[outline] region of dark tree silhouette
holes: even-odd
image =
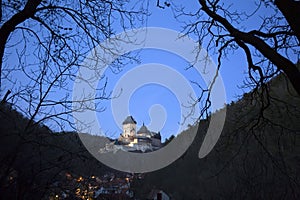
[[[81,147],[78,151],[77,146],[81,144],[74,134],[56,134],[60,139],[54,138],[52,132],[40,124],[49,119],[63,130],[63,122],[73,125],[69,117],[72,111],[72,103],[69,97],[68,83],[73,80],[79,66],[90,50],[115,33],[114,27],[125,29],[137,26],[143,22],[146,13],[143,7],[143,1],[130,2],[126,0],[113,1],[79,0],[75,1],[69,0],[0,0],[0,93],[2,98],[0,112],[1,122],[7,126],[1,126],[0,183],[13,191],[17,188],[16,196],[20,199],[30,199],[38,191],[46,191],[59,172],[71,170],[70,161],[75,167],[79,163],[93,167],[93,163],[89,165],[82,162],[91,159],[88,153]],[[184,16],[184,19],[191,19],[182,32],[189,34],[196,34],[199,44],[205,45],[208,53],[218,53],[218,68],[222,66],[222,59],[238,49],[243,50],[247,59],[250,85],[254,85],[255,90],[263,95],[245,95],[247,101],[238,102],[236,108],[232,108],[228,122],[239,121],[239,127],[227,128],[225,137],[241,140],[237,144],[244,148],[244,156],[236,162],[246,168],[236,168],[236,173],[229,168],[230,180],[235,183],[234,177],[239,173],[244,186],[232,188],[225,174],[224,185],[231,189],[227,198],[244,198],[250,188],[254,199],[263,189],[255,183],[268,186],[267,197],[273,198],[274,184],[266,184],[275,182],[275,189],[282,189],[281,194],[288,194],[297,200],[299,184],[297,169],[291,168],[297,165],[297,139],[293,139],[299,132],[299,127],[295,127],[299,118],[299,98],[293,99],[300,91],[300,73],[295,63],[289,55],[293,55],[299,59],[300,21],[297,17],[299,9],[299,1],[287,0],[258,0],[253,13],[246,13],[233,10],[220,0],[199,0],[200,8],[195,13],[185,12],[184,8],[175,11],[177,17]],[[168,181],[167,178],[179,178],[174,183],[182,182],[182,178],[188,180],[185,187],[198,186],[205,177],[201,177],[205,161],[196,159],[188,153],[174,165],[168,177],[159,181]],[[267,82],[283,71],[296,91],[280,102],[281,107],[273,104],[282,96],[271,90],[269,94]],[[240,147],[227,147],[224,155],[223,151],[214,151],[206,167],[215,175],[215,171],[210,163],[215,164],[216,169],[220,168],[218,162],[229,160],[225,165],[232,167],[231,162],[240,151]],[[239,25],[247,19],[252,17],[261,9],[266,9],[271,12],[262,18],[256,29],[250,30]],[[280,175],[258,175],[253,183],[253,177],[261,169],[274,166],[274,171]],[[6,108],[6,101],[19,103],[13,105],[27,117],[6,114],[13,112],[11,108]],[[174,176],[174,171],[178,169],[177,163],[183,172],[190,172],[190,180],[184,176]],[[157,2],[157,7],[166,9],[174,7],[173,2]],[[193,155],[198,153],[198,148],[201,141],[200,135],[195,141]],[[102,89],[99,99],[111,98]],[[210,184],[207,191],[215,194],[215,184]],[[52,91],[66,90],[65,96],[60,96]],[[189,157],[193,161],[192,166],[182,162]],[[270,103],[271,107],[262,115],[259,107],[267,108]],[[268,144],[272,136],[279,146]],[[4,80],[15,88],[7,88],[2,84]],[[6,62],[13,53],[15,62]],[[231,140],[221,140],[220,147]],[[20,76],[17,82],[14,76],[16,71]],[[117,48],[105,50],[115,53]],[[235,137],[231,132],[235,132],[241,137]],[[254,159],[247,159],[250,152]],[[249,96],[262,101],[253,101]],[[24,76],[28,81],[21,83]],[[179,184],[174,184],[175,192]],[[288,86],[282,90],[288,92]],[[159,174],[154,174],[156,181]],[[190,193],[191,199],[196,194]],[[202,91],[209,93],[210,89]],[[268,100],[263,94],[268,94]],[[288,120],[282,121],[282,116]],[[288,137],[293,138],[289,142]]]
[[[72,171],[76,174],[84,173],[80,170],[89,168],[83,165],[103,167],[97,160],[90,164],[93,159],[83,146],[76,133],[54,133],[47,127],[43,125],[48,120],[56,130],[65,130],[66,126],[74,126],[70,116],[73,111],[69,85],[70,81],[73,81],[79,67],[89,51],[118,31],[139,26],[143,22],[146,11],[142,2],[132,3],[127,0],[116,1],[74,0],[29,0],[25,1],[19,0],[12,1],[8,0],[1,0],[0,29],[0,94],[1,98],[0,109],[1,128],[0,179],[1,186],[0,191],[2,198],[15,199],[41,199],[49,196],[45,193],[52,190],[53,183],[62,178],[61,174]],[[106,93],[103,87],[95,99],[107,99],[111,96]],[[104,49],[112,54],[119,52],[116,47]],[[123,62],[122,57],[114,66],[119,67],[118,62]],[[94,97],[85,101],[95,101]],[[103,108],[96,108],[99,112]]]
[[[293,199],[299,198],[299,176],[294,172],[300,169],[295,164],[298,158],[290,158],[299,151],[299,127],[297,122],[299,118],[300,73],[299,63],[300,37],[300,19],[296,17],[300,9],[300,2],[295,0],[260,0],[252,1],[254,6],[241,10],[233,4],[244,4],[240,2],[216,0],[198,0],[199,8],[193,7],[193,11],[183,3],[176,4],[172,3],[175,15],[179,22],[183,22],[183,33],[197,38],[200,45],[207,50],[210,55],[217,55],[217,65],[219,70],[223,65],[223,59],[230,59],[230,55],[240,51],[244,52],[247,61],[248,69],[248,78],[244,85],[253,89],[250,93],[244,94],[243,98],[227,107],[226,122],[219,142],[211,153],[203,160],[196,160],[194,156],[190,155],[190,161],[186,155],[182,162],[182,169],[179,170],[180,160],[165,170],[161,170],[154,175],[150,175],[145,182],[150,181],[152,185],[156,185],[173,190],[177,198],[191,198],[208,199],[216,191],[222,191],[217,198],[221,197],[226,199],[255,198],[282,198],[286,195]],[[212,163],[207,165],[213,175],[204,181],[206,186],[208,180],[212,177],[218,179],[209,188],[213,188],[211,192],[200,192],[196,194],[202,186],[201,181],[202,169],[197,172],[188,172],[198,168],[211,159]],[[201,100],[205,102],[203,111],[207,113],[210,103],[210,86],[202,88],[202,92],[193,107]],[[174,169],[184,172],[175,180],[166,179],[165,183],[159,183],[153,180],[157,177],[171,177]],[[196,154],[202,140],[200,134],[207,133],[199,128],[197,137],[194,141],[196,145],[189,150]],[[183,186],[185,180],[188,185],[182,192],[175,193],[180,187],[174,187],[171,182],[181,182]],[[234,173],[239,172],[231,176],[240,181],[232,181],[239,184],[238,188],[230,184],[230,178],[226,177],[230,173]],[[195,192],[186,193],[183,191],[192,191],[192,185],[196,185]],[[222,169],[215,170],[213,166],[218,166]],[[219,154],[220,158],[214,157],[214,153]],[[260,183],[258,187],[254,186],[256,181]],[[256,18],[255,23],[247,23]],[[241,165],[235,164],[235,160],[241,163]],[[218,185],[220,180],[226,183]],[[162,7],[157,0],[158,8]],[[196,173],[199,177],[193,180]],[[194,167],[186,168],[194,163]],[[285,179],[286,183],[279,186]],[[191,174],[189,178],[181,179]]]
[[[11,91],[11,95],[5,99],[17,104],[19,110],[33,121],[34,120],[41,122],[45,120],[52,120],[63,129],[62,122],[70,123],[68,116],[72,110],[72,103],[69,95],[72,89],[68,89],[68,85],[75,77],[77,70],[89,51],[114,34],[118,31],[136,27],[143,23],[146,12],[144,8],[143,2],[132,3],[126,0],[116,1],[111,1],[79,0],[75,1],[39,0],[15,1],[1,0],[0,45],[0,91],[2,97],[8,89]],[[104,99],[110,98],[110,95],[105,93],[104,88],[97,98]],[[58,95],[53,98],[53,91],[64,91],[65,95],[63,96]],[[106,51],[112,54],[118,51],[117,47],[113,47],[109,50],[106,46]],[[121,57],[116,63],[116,66],[123,61]],[[4,79],[7,84],[3,85]]]
[[[194,13],[185,10],[183,6],[178,6],[176,18],[183,16],[190,20],[186,23],[183,33],[197,35],[200,44],[206,45],[208,52],[218,54],[218,66],[220,67],[223,58],[230,52],[242,49],[246,56],[248,64],[249,74],[251,81],[258,88],[262,86],[269,80],[281,71],[285,73],[296,91],[300,96],[300,72],[296,65],[297,60],[292,62],[291,54],[299,58],[300,28],[300,19],[296,17],[300,9],[300,2],[293,0],[268,0],[254,1],[257,5],[247,11],[241,10],[236,10],[225,1],[217,0],[199,0],[200,8]],[[257,20],[257,28],[250,30],[244,22],[248,19],[258,14],[259,10],[265,9],[265,13],[259,16],[261,20]]]

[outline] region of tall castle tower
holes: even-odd
[[[132,116],[128,116],[124,121],[122,124],[123,126],[123,134],[122,132],[123,137],[127,138],[128,137],[135,137],[136,135],[136,125],[137,123]]]

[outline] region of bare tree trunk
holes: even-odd
[[[17,25],[23,22],[33,16],[34,16],[36,9],[41,2],[43,0],[28,0],[24,8],[21,12],[17,13],[11,17],[8,21],[6,21],[0,29],[0,92],[1,90],[1,84],[2,70],[3,58],[4,54],[5,46],[7,42],[9,35],[13,32]]]
[[[284,16],[294,32],[295,32],[296,37],[298,38],[298,42],[300,43],[300,19],[298,15],[299,15],[300,9],[300,1],[290,0],[275,0],[275,4]]]
[[[206,0],[199,0],[199,2],[202,7],[201,9],[210,17],[217,22],[221,24],[225,27],[232,37],[247,44],[249,44],[256,48],[263,55],[268,59],[281,70],[285,73],[292,84],[294,88],[300,97],[300,72],[295,64],[280,54],[261,39],[253,34],[241,31],[237,29],[227,20],[209,8],[206,3]],[[297,15],[293,16],[296,17]]]
[[[12,91],[8,90],[5,95],[3,99],[1,101],[0,105],[4,104],[7,100],[8,96],[11,92]]]

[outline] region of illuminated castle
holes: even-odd
[[[128,116],[124,121],[122,124],[123,126],[123,133],[121,133],[118,139],[118,143],[126,146],[131,147],[137,150],[147,151],[148,150],[150,151],[158,149],[161,147],[161,137],[160,133],[156,133],[148,130],[148,128],[143,124],[140,129],[136,132],[136,122],[132,116]]]

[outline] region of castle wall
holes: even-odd
[[[161,147],[161,140],[156,138],[151,138],[152,141],[152,145],[157,147]]]

